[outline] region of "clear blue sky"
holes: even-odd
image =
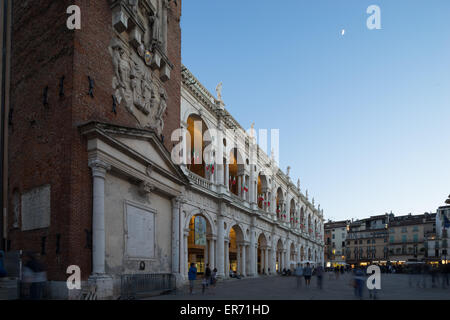
[[[325,219],[360,218],[392,211],[397,215],[435,211],[450,193],[450,0],[292,0],[278,1],[258,0],[184,0],[182,18],[182,61],[213,94],[218,82],[223,81],[223,98],[229,111],[245,129],[254,121],[257,128],[280,128],[280,167],[284,170],[290,164],[293,181],[301,177],[303,193],[306,187],[324,209]],[[373,3],[381,8],[381,30],[367,30],[367,7]],[[344,37],[339,33],[346,29]]]

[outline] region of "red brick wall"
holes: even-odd
[[[38,4],[16,4],[14,8],[12,79],[13,126],[10,130],[9,155],[9,226],[12,227],[13,213],[11,202],[13,190],[17,189],[21,193],[34,187],[49,183],[52,187],[51,200],[51,226],[47,229],[21,233],[19,229],[9,231],[12,248],[40,251],[41,236],[47,236],[47,253],[43,258],[49,268],[49,279],[64,280],[67,266],[73,264],[80,266],[84,280],[91,274],[91,250],[86,247],[86,230],[92,230],[92,178],[88,164],[85,139],[79,135],[78,125],[94,120],[135,127],[135,119],[122,107],[117,107],[117,115],[112,112],[112,90],[113,67],[108,47],[113,36],[111,10],[107,0],[57,0],[41,0]],[[168,99],[168,104],[164,132],[166,148],[171,149],[170,135],[173,130],[179,127],[180,118],[181,54],[181,33],[179,22],[181,11],[181,0],[176,6],[172,1],[169,16],[168,43],[168,57],[174,67],[171,73],[171,80],[165,83]],[[66,27],[66,8],[75,2],[81,9],[82,23],[81,30],[69,31]],[[58,95],[59,78],[65,74],[65,96],[62,100]],[[94,99],[88,95],[88,75],[95,80]],[[45,108],[42,103],[43,89],[49,85],[49,107]],[[61,255],[55,255],[56,233],[61,233]],[[33,128],[30,123],[34,119],[36,124]]]
[[[41,252],[41,237],[46,236],[46,254],[43,258],[49,269],[49,273],[58,278],[62,278],[68,257],[68,238],[70,207],[70,173],[71,143],[71,127],[72,91],[73,33],[66,28],[66,9],[71,0],[42,0],[40,1],[14,1],[13,14],[11,82],[11,106],[13,110],[12,124],[9,129],[9,147],[8,151],[9,173],[9,206],[8,227],[12,250],[22,249]],[[13,218],[12,197],[13,190],[17,190],[21,193],[44,184],[51,184],[51,226],[45,229],[23,232],[18,229],[12,229]],[[65,97],[59,98],[59,80],[65,74]],[[43,104],[43,91],[46,86],[50,87],[48,96],[49,104],[47,108]],[[62,236],[61,241],[61,254],[56,255],[56,236],[59,232]]]

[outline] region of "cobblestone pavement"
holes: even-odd
[[[333,274],[324,274],[322,291],[317,286],[317,277],[312,277],[310,288],[306,287],[303,280],[301,288],[297,288],[297,279],[293,277],[284,277],[280,276],[225,280],[217,284],[216,288],[209,288],[202,295],[201,281],[196,284],[193,295],[190,295],[187,287],[180,289],[174,294],[149,298],[153,300],[248,300],[358,300],[354,294],[354,290],[351,286],[352,278],[351,274],[340,275],[337,280]],[[418,281],[421,285],[423,280],[422,276],[412,276],[401,274],[382,274],[381,281],[381,289],[377,294],[377,299],[384,300],[450,300],[450,288],[442,289],[442,281],[439,277],[437,287],[432,289],[431,276],[425,278],[426,288],[416,286]],[[363,299],[370,299],[368,289],[364,286]]]

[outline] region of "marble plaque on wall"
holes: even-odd
[[[127,225],[126,246],[126,256],[129,258],[151,259],[155,257],[155,218],[154,213],[139,206],[127,202],[126,207],[126,212],[127,216],[126,221]]]
[[[22,231],[34,230],[37,229],[46,228],[50,226],[50,212],[51,214],[50,199],[51,189],[50,185],[43,185],[45,186],[38,187],[28,191],[22,194],[21,200],[22,216]]]

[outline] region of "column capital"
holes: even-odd
[[[183,202],[183,200],[184,200],[182,196],[179,196],[175,197],[171,199],[173,207],[179,209],[181,206]]]
[[[92,175],[95,177],[105,178],[106,172],[110,170],[111,168],[111,166],[105,162],[99,159],[96,158],[94,159],[89,160],[88,166],[92,169]]]

